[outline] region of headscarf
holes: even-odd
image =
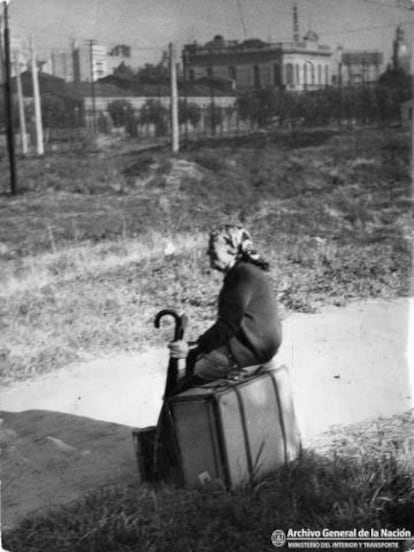
[[[254,248],[252,239],[250,234],[244,227],[233,225],[226,225],[214,230],[210,234],[210,244],[219,239],[222,239],[226,244],[230,246],[235,257],[235,262],[242,261],[257,265],[264,270],[269,270],[269,263],[260,256]]]

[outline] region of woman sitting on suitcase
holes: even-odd
[[[225,274],[223,284],[219,294],[217,322],[194,342],[176,341],[169,344],[170,353],[173,358],[187,358],[187,385],[190,381],[195,385],[221,378],[240,372],[248,372],[247,367],[260,365],[270,361],[277,351],[281,343],[281,327],[274,295],[268,278],[265,272],[269,270],[269,264],[254,250],[250,234],[243,227],[227,225],[214,231],[210,234],[208,251],[211,267]],[[176,393],[183,389],[179,382]]]

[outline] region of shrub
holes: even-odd
[[[154,124],[156,129],[156,134],[159,136],[165,135],[167,133],[168,125],[168,109],[163,106],[160,101],[151,100],[147,100],[140,110],[139,121],[143,124]]]

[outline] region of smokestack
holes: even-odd
[[[293,5],[293,34],[294,42],[299,42],[300,38],[299,32],[298,13],[298,9],[296,1]]]

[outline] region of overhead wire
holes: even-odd
[[[378,0],[361,0],[365,3],[376,5],[383,8],[390,9],[394,9],[401,10],[403,11],[407,9],[403,6],[399,6],[399,5],[394,3],[391,5],[392,4],[387,4]]]
[[[334,36],[340,34],[349,34],[366,31],[374,30],[378,30],[390,28],[395,28],[397,24],[393,23],[385,25],[377,26],[369,26],[338,31],[325,33],[317,33],[321,36]],[[414,21],[407,21],[403,23],[408,26],[414,26]]]
[[[69,31],[65,32],[51,31],[40,28],[35,28],[31,26],[23,24],[19,24],[19,28],[21,27],[34,33],[47,33],[58,37],[62,37],[68,39],[69,41],[74,40],[82,41],[90,39],[89,35],[78,35],[74,34]],[[165,48],[165,44],[161,45],[153,46],[143,46],[139,43],[128,41],[128,45],[134,46],[135,49],[140,50],[157,50],[161,48]],[[120,41],[112,40],[111,39],[110,44],[116,45]]]
[[[236,0],[237,7],[240,19],[242,24],[244,36],[245,40],[247,37],[247,30],[246,26],[242,9],[241,4],[241,0]]]
[[[46,33],[53,36],[66,38],[69,41],[86,41],[92,37],[82,34],[76,34],[63,25],[60,26],[62,30],[38,28],[19,22],[18,27],[35,34]],[[333,32],[319,32],[320,37],[328,37],[338,35],[344,35],[377,30],[381,30],[395,27],[396,23],[389,23],[384,25],[374,25],[358,27],[354,27],[346,29],[340,29]],[[164,51],[166,44],[153,45],[143,45],[142,42],[132,41],[128,41],[128,45],[135,50],[140,51]],[[242,26],[244,38],[247,39],[247,27],[242,0],[235,0],[240,21]],[[374,5],[385,8],[397,8],[404,12],[404,9],[394,5],[388,5],[378,0],[360,0],[364,3]],[[107,16],[107,10],[104,5],[105,0],[99,0],[100,20]],[[414,26],[414,20],[412,21],[403,21],[404,25]],[[119,14],[121,19],[131,21],[125,15]],[[280,37],[278,41],[290,40],[290,37]],[[109,45],[116,45],[120,41],[111,40]],[[277,10],[277,13],[282,13],[287,14],[287,11]]]

